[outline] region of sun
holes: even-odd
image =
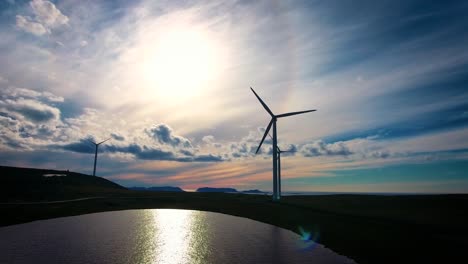
[[[157,96],[170,100],[179,100],[190,98],[204,91],[208,87],[210,82],[217,78],[219,74],[220,65],[223,63],[221,59],[221,48],[213,36],[205,30],[195,28],[195,27],[186,26],[169,29],[160,34],[152,43],[146,43],[146,50],[140,65],[143,80],[147,89]]]

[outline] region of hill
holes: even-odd
[[[238,191],[236,189],[232,188],[217,188],[207,187],[197,188],[196,192],[214,192],[231,193],[237,193]]]
[[[146,191],[163,192],[184,192],[184,190],[179,187],[167,186],[162,186],[160,187],[154,186],[152,187],[132,187],[128,188],[131,190],[140,191]]]
[[[267,194],[267,192],[264,192],[257,189],[253,189],[255,190],[246,190],[242,191],[242,193],[249,194]]]
[[[14,167],[0,166],[0,180],[2,184],[0,188],[0,201],[4,202],[25,201],[55,200],[79,198],[93,196],[100,196],[113,193],[125,192],[127,189],[115,183],[103,178],[74,172],[44,169],[22,168]]]

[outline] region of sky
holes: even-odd
[[[317,112],[278,119],[278,141],[281,149],[295,151],[282,156],[282,191],[468,193],[468,41],[468,1],[368,0],[284,1],[183,1],[1,0],[0,8],[0,165],[68,170],[92,174],[95,148],[89,141],[110,139],[100,146],[96,174],[125,186],[178,186],[190,191],[205,186],[272,191],[272,169],[271,140],[266,140],[259,153],[255,152],[270,118],[248,87],[253,87],[275,114],[311,109]]]

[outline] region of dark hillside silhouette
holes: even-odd
[[[92,176],[74,172],[57,170],[40,169],[0,166],[0,180],[2,184],[0,188],[0,201],[6,202],[23,201],[54,200],[80,198],[90,196],[97,196],[126,190],[127,189],[115,183],[100,177]]]

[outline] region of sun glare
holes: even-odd
[[[193,28],[178,28],[166,31],[158,37],[155,43],[148,43],[147,50],[143,59],[142,65],[142,72],[145,84],[148,90],[158,97],[170,100],[190,98],[204,91],[211,81],[215,80],[219,74],[220,57],[220,47],[208,32]]]

